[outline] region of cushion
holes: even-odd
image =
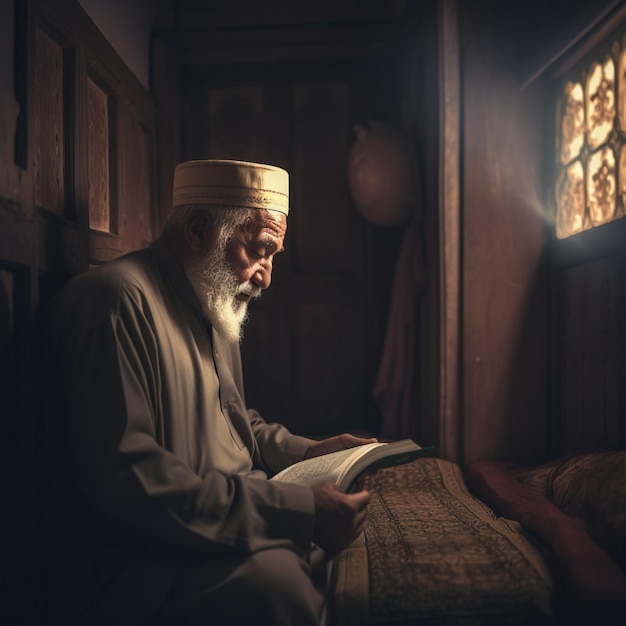
[[[550,551],[558,586],[558,607],[560,616],[565,623],[574,624],[583,623],[622,624],[626,609],[626,576],[607,551],[590,537],[583,519],[567,514],[545,496],[551,469],[542,466],[536,473],[530,470],[519,474],[505,464],[488,461],[473,461],[466,466],[465,476],[471,489],[498,514],[519,521],[526,530],[541,540]],[[582,501],[578,495],[570,493],[565,499],[578,511]]]
[[[568,515],[581,519],[592,538],[605,549],[626,569],[626,451],[598,451],[591,453],[567,456],[535,468],[516,470],[516,475],[520,481],[541,493]]]

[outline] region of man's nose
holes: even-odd
[[[267,263],[261,266],[255,273],[253,277],[253,282],[261,288],[264,289],[268,288],[271,284],[272,266],[271,262],[267,262]]]

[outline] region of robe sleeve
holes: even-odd
[[[294,463],[302,460],[313,440],[293,434],[281,424],[275,423],[266,423],[256,410],[249,410],[248,412],[253,433],[257,442],[264,465],[270,473],[276,473]]]
[[[73,290],[60,307],[58,345],[61,355],[63,384],[67,402],[62,429],[71,455],[70,464],[78,481],[80,493],[89,507],[122,535],[161,548],[214,554],[249,553],[273,547],[285,547],[303,553],[310,548],[314,514],[313,492],[304,486],[269,481],[252,475],[225,475],[215,470],[201,477],[175,455],[158,443],[155,405],[159,402],[157,345],[141,290],[133,285],[114,285],[86,280]]]

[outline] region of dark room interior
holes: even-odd
[[[364,533],[333,562],[331,625],[622,624],[626,609],[626,385],[619,383],[626,369],[626,3],[621,0],[231,0],[0,0],[0,417],[5,515],[2,624],[53,624],[44,607],[46,510],[41,495],[45,441],[42,424],[46,400],[37,378],[40,311],[69,279],[154,242],[170,209],[175,165],[191,159],[230,159],[276,165],[289,171],[290,212],[284,252],[276,261],[271,290],[251,306],[241,348],[247,405],[302,436],[318,439],[345,433],[388,440],[409,438],[434,449],[429,458],[365,479],[374,496]],[[399,529],[393,539],[382,528],[395,523]]]

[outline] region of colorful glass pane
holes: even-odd
[[[621,131],[626,131],[626,49],[621,52],[619,59],[619,74],[620,80],[618,80],[619,89],[618,92],[618,111]]]
[[[576,83],[568,82],[564,90],[563,107],[563,111],[561,123],[561,160],[564,164],[569,162],[579,154],[583,145],[584,139],[584,97],[583,88],[580,83]]]
[[[584,184],[584,173],[581,161],[576,161],[563,171],[557,189],[557,210],[556,231],[557,237],[562,238],[572,235],[583,230],[584,224],[585,203]]]
[[[591,225],[595,226],[606,222],[613,218],[616,199],[616,183],[615,156],[612,149],[607,147],[595,153],[590,157],[587,170],[587,189],[589,208],[589,214]]]
[[[614,88],[615,84],[615,67],[612,59],[608,58],[602,63],[596,63],[591,67],[587,83],[587,96],[586,100],[587,112],[587,134],[589,146],[594,150],[607,140],[612,130],[616,113]]]

